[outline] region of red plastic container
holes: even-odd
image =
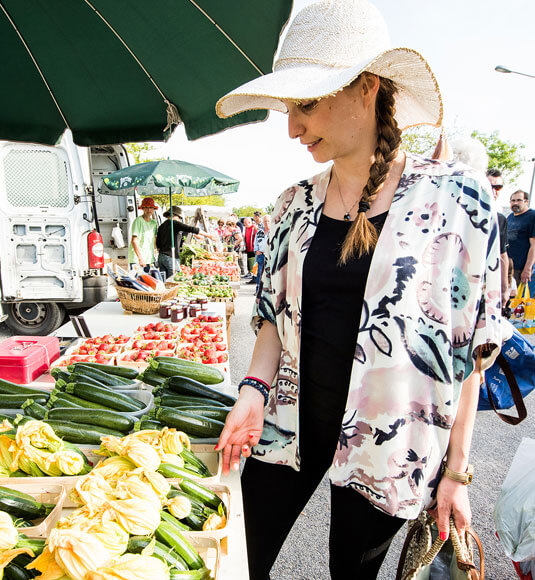
[[[58,358],[60,353],[58,337],[14,336],[0,343],[0,378],[19,384],[27,384],[31,382],[50,368],[50,364]]]

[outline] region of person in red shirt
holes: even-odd
[[[244,229],[245,251],[247,255],[247,262],[248,272],[251,273],[255,260],[254,242],[258,229],[256,225],[250,217],[245,217],[243,221],[244,225]]]

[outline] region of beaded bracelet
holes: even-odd
[[[266,406],[268,402],[269,396],[269,391],[270,389],[266,382],[263,381],[254,377],[245,377],[238,386],[238,392],[240,392],[242,387],[246,385],[253,387],[263,395],[265,401],[263,406]]]

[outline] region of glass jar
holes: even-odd
[[[165,319],[169,318],[171,315],[170,309],[171,305],[170,302],[161,302],[160,307],[159,314],[160,318]]]
[[[202,312],[203,311],[207,311],[208,307],[208,298],[205,296],[203,296],[198,298],[198,302],[201,307]]]
[[[197,317],[201,309],[201,306],[198,304],[190,304],[188,313],[189,317],[193,318]]]
[[[175,323],[180,321],[184,319],[183,311],[182,309],[177,306],[179,305],[173,305],[171,308],[171,321]]]

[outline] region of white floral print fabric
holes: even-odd
[[[474,368],[476,346],[488,345],[486,365],[491,363],[500,346],[500,300],[499,243],[496,214],[485,177],[459,164],[438,162],[408,155],[405,168],[374,253],[368,277],[345,413],[335,456],[329,473],[333,484],[352,487],[384,512],[404,518],[413,518],[432,502],[440,476],[440,464],[445,455],[458,404],[462,384]],[[253,454],[259,459],[299,469],[298,420],[301,295],[303,263],[321,215],[331,169],[289,188],[280,196],[274,210],[265,270],[253,314],[253,325],[257,330],[265,319],[276,325],[282,344],[280,368],[266,408],[263,435]]]

